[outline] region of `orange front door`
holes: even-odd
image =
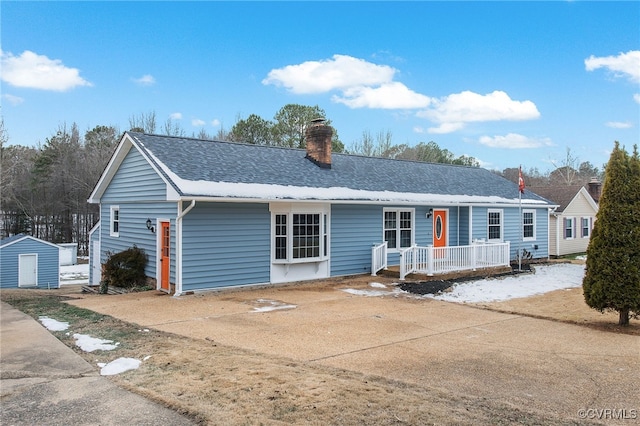
[[[434,210],[433,217],[433,245],[435,249],[435,257],[438,258],[444,257],[444,250],[438,250],[438,248],[447,246],[447,210]]]
[[[161,222],[161,254],[160,258],[161,264],[161,278],[160,283],[161,290],[168,292],[170,291],[169,277],[170,271],[170,222]]]

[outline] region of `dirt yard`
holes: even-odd
[[[343,289],[369,289],[372,281],[390,285],[396,280],[390,278],[362,276],[289,286],[213,293],[175,298],[155,291],[113,296],[86,294],[68,289],[69,304],[110,316],[82,323],[80,332],[123,341],[115,352],[81,354],[92,363],[107,362],[117,357],[147,358],[139,369],[112,377],[118,384],[190,415],[204,424],[409,424],[413,425],[436,424],[639,424],[640,411],[640,323],[635,319],[624,330],[616,325],[617,314],[600,314],[584,305],[581,289],[563,290],[529,298],[482,305],[461,305],[391,293],[374,298],[348,293]],[[617,421],[603,412],[623,409],[625,418]],[[3,300],[10,302],[10,293],[3,291]]]

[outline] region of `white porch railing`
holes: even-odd
[[[508,266],[510,262],[510,242],[503,243],[477,243],[466,246],[436,247],[431,246],[423,247],[413,246],[400,251],[400,280],[404,280],[407,274],[420,273],[428,275],[432,275],[469,270],[473,270],[492,267]]]
[[[387,243],[386,241],[378,245],[374,245],[372,248],[372,256],[371,275],[376,277],[376,273],[382,269],[387,269]]]

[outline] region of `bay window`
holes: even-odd
[[[317,261],[325,259],[328,254],[328,215],[322,208],[315,211],[292,211],[293,207],[285,208],[279,206],[272,209],[273,259],[278,262],[294,262]],[[309,210],[302,207],[301,210]]]

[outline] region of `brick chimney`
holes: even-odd
[[[331,167],[331,151],[332,145],[331,143],[333,131],[331,127],[325,124],[325,120],[323,118],[312,120],[311,124],[306,130],[305,134],[307,158],[315,163],[320,167],[330,169]]]
[[[589,193],[596,203],[598,203],[601,195],[601,191],[602,185],[598,180],[596,177],[592,177],[589,183],[588,184],[588,191]]]

